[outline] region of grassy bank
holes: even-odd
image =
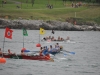
[[[84,21],[86,21],[95,22],[100,24],[100,6],[86,6],[86,5],[76,8],[71,7],[71,2],[68,2],[65,4],[64,5],[62,1],[51,0],[49,3],[49,4],[53,4],[53,9],[50,9],[46,7],[46,6],[48,2],[47,0],[44,0],[40,2],[40,0],[35,0],[35,2],[33,6],[33,8],[31,2],[25,3],[25,0],[24,0],[21,5],[20,0],[14,0],[17,2],[13,2],[9,0],[6,5],[5,3],[2,8],[2,4],[0,4],[0,17],[2,18],[17,19],[20,17],[24,19],[30,19],[39,20],[37,19],[42,20],[55,20],[66,21],[66,19],[71,17],[76,18],[80,18]],[[17,6],[21,7],[19,8],[15,7]]]

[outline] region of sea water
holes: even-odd
[[[46,33],[43,35],[39,35],[39,30],[27,30],[28,34],[28,36],[24,36],[23,38],[22,30],[19,30],[13,29],[13,34],[12,39],[9,39],[5,38],[5,43],[4,40],[4,34],[5,30],[4,29],[0,29],[0,47],[3,51],[3,45],[4,47],[4,52],[7,52],[8,49],[10,49],[12,53],[20,54],[20,52],[23,47],[23,46],[28,50],[35,51],[39,51],[39,47],[38,49],[36,46],[37,43],[41,43],[41,46],[48,46],[48,48],[51,44],[54,48],[55,42],[51,43],[53,42],[45,43],[47,42],[41,42],[40,39],[44,38],[42,37],[50,36],[50,35],[55,37],[56,39],[59,36],[65,39],[66,39],[68,35],[70,38],[70,42],[60,42],[59,45],[63,46],[63,49],[67,51],[74,52],[76,53],[74,54],[72,54],[67,52],[63,52],[58,54],[54,56],[50,56],[54,59],[54,62],[44,61],[33,60],[15,59],[6,59],[6,63],[4,64],[0,64],[0,75],[100,75],[100,32],[96,31],[55,31],[55,34],[51,34],[51,30],[46,30]],[[72,43],[73,42],[75,43]]]

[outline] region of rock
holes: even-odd
[[[100,31],[100,26],[96,24],[88,25],[74,25],[70,23],[66,22],[56,21],[52,21],[48,20],[50,21],[36,20],[29,20],[19,19],[15,20],[3,19],[0,18],[0,28],[3,28],[8,27],[14,29],[22,29],[23,27],[27,29],[34,30],[39,30],[40,28],[41,27],[45,29],[46,30],[52,30],[50,29],[59,30],[74,31],[89,31],[93,30],[96,31]]]

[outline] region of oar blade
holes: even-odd
[[[74,52],[70,52],[68,53],[75,54],[75,52]]]
[[[50,61],[53,62],[54,62],[54,59],[50,58]]]
[[[66,52],[65,54],[64,52],[64,56],[67,56]]]
[[[64,51],[71,54],[75,54],[75,52],[69,52],[71,51],[62,50]]]

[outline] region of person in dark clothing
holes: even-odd
[[[55,33],[53,29],[52,32],[53,35]]]

